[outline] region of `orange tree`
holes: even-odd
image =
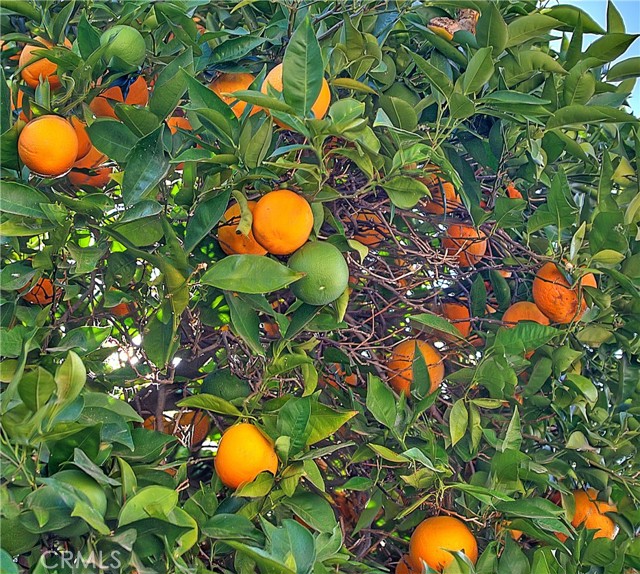
[[[0,438],[2,571],[311,573],[344,572],[610,573],[635,572],[640,566],[639,522],[640,272],[637,121],[625,106],[639,71],[638,58],[617,61],[634,41],[614,5],[609,3],[606,31],[576,6],[539,7],[532,0],[432,2],[108,2],[3,0],[2,8],[0,252],[1,258]],[[585,49],[586,33],[597,39]]]

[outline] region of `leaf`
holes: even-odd
[[[260,570],[264,574],[296,574],[296,572],[261,548],[253,547],[231,540],[225,543],[235,549],[240,553],[245,555],[250,559],[252,564],[257,564]]]
[[[121,217],[119,218],[118,223],[125,223],[160,214],[164,210],[161,204],[154,200],[143,200],[133,206],[125,210]]]
[[[415,109],[412,105],[400,98],[391,96],[381,95],[379,99],[380,106],[388,116],[394,126],[407,131],[411,131],[415,130],[418,124],[418,117]]]
[[[221,414],[240,417],[243,413],[231,403],[217,396],[206,393],[190,396],[177,403],[177,406],[182,407],[187,407],[201,409]]]
[[[46,218],[45,214],[39,204],[49,204],[50,202],[46,195],[30,186],[10,181],[2,181],[2,195],[0,203],[0,212],[22,216],[40,218]]]
[[[189,254],[200,242],[218,223],[221,219],[228,206],[230,197],[230,191],[226,191],[218,194],[197,204],[194,212],[187,224],[184,245],[184,250]]]
[[[368,378],[366,400],[366,407],[376,420],[391,430],[395,427],[398,414],[395,398],[389,386],[381,381],[379,377],[369,374]]]
[[[46,404],[56,389],[56,386],[53,375],[48,371],[41,367],[36,368],[25,372],[19,383],[18,390],[20,397],[25,404],[31,411],[35,412]],[[3,352],[6,345],[3,340],[2,345]],[[20,347],[15,355],[17,357],[20,353]],[[22,341],[20,338],[20,346]],[[13,330],[8,333],[11,334]]]
[[[48,351],[53,352],[67,351],[73,349],[75,349],[83,353],[89,353],[99,349],[106,339],[110,336],[112,330],[111,326],[99,327],[82,326],[71,330],[64,335],[55,348],[49,348]]]
[[[310,423],[311,427],[311,432],[307,440],[307,446],[312,445],[332,435],[352,418],[357,415],[357,411],[338,411],[318,402],[312,402]]]
[[[585,56],[595,58],[603,62],[610,62],[616,59],[624,53],[638,37],[638,34],[610,33],[594,41],[586,50]]]
[[[376,90],[365,84],[351,78],[336,78],[331,81],[331,86],[338,88],[348,89],[360,92],[372,94],[377,94]]]
[[[331,533],[336,525],[336,521],[333,509],[325,499],[315,494],[307,492],[300,492],[291,497],[282,499],[282,504],[293,512],[297,516],[312,527],[320,532],[326,532]]]
[[[464,73],[461,77],[464,96],[465,95],[478,92],[489,80],[493,76],[494,70],[494,66],[491,47],[486,47],[478,50],[471,59]]]
[[[559,28],[564,28],[564,23],[574,28],[578,26],[578,22],[582,21],[585,33],[594,34],[605,34],[605,30],[590,16],[588,12],[576,6],[564,4],[552,7],[551,9],[545,11],[545,15],[555,18],[561,22]]]
[[[508,39],[505,48],[509,48],[521,45],[530,40],[544,35],[551,30],[560,26],[561,22],[553,17],[537,13],[519,17],[512,21],[508,26]]]
[[[117,117],[130,129],[132,133],[138,137],[143,137],[149,134],[155,130],[160,126],[160,119],[146,107],[142,109],[140,106],[117,103],[114,110]]]
[[[417,323],[447,334],[457,339],[463,338],[459,330],[447,319],[433,313],[423,313],[409,317],[411,321]]]
[[[523,439],[522,439],[520,418],[518,408],[516,407],[507,429],[505,437],[502,444],[501,451],[504,453],[510,450],[519,450]]]
[[[285,287],[304,276],[304,274],[295,272],[275,260],[265,256],[255,255],[230,255],[215,263],[205,272],[201,279],[202,283],[216,287],[223,290],[254,294],[269,293]]]
[[[564,514],[565,510],[547,499],[539,497],[529,497],[527,498],[510,501],[502,501],[498,502],[494,505],[496,510],[510,516],[534,519],[555,518]]]
[[[385,446],[373,443],[368,443],[367,447],[372,450],[381,457],[385,460],[395,463],[400,464],[406,464],[410,459],[403,455],[397,453],[390,449]]]
[[[178,504],[178,492],[174,489],[156,485],[152,485],[141,489],[133,497],[126,501],[124,505],[121,509],[118,518],[118,526],[120,527],[148,518],[153,518],[166,519],[169,514]]]
[[[575,105],[561,108],[552,115],[547,124],[547,129],[554,129],[567,126],[574,125],[610,123],[637,123],[639,120],[632,115],[620,110],[611,107],[601,106]]]
[[[167,172],[169,164],[162,143],[162,134],[163,130],[162,126],[138,141],[131,151],[128,157],[122,185],[122,194],[125,204],[131,206],[138,202],[160,182]]]
[[[312,428],[310,423],[311,417],[311,397],[306,397],[299,398],[295,397],[290,398],[278,413],[277,426],[278,435],[290,437],[288,456],[294,456],[303,450],[311,433]]]
[[[598,399],[598,390],[591,380],[584,376],[573,373],[568,373],[565,380],[568,386],[573,388],[582,394],[592,405],[596,403]]]
[[[215,540],[242,540],[259,544],[264,544],[264,536],[259,530],[255,528],[250,520],[241,514],[229,514],[221,512],[206,521],[202,526],[202,533]]]
[[[55,376],[57,404],[67,404],[73,401],[81,392],[86,382],[86,369],[80,357],[74,351],[69,351],[66,358],[57,370]]]
[[[309,113],[321,90],[324,69],[321,50],[309,17],[306,17],[296,29],[288,43],[283,60],[283,95],[286,103],[305,116]]]
[[[494,345],[495,348],[502,348],[508,354],[518,354],[524,351],[534,350],[547,343],[560,333],[557,329],[552,327],[529,321],[522,321],[511,328],[500,328],[496,337]]]
[[[386,191],[392,203],[400,209],[411,209],[425,196],[429,197],[430,193],[428,189],[423,183],[412,177],[406,176],[397,176],[389,180],[380,184],[382,188]]]
[[[607,33],[625,33],[625,26],[624,19],[620,13],[615,6],[612,0],[608,0],[607,5]]]
[[[222,42],[214,47],[209,57],[209,64],[217,64],[239,60],[251,52],[266,41],[266,38],[262,38],[251,35],[245,35],[243,36],[235,37]]]
[[[475,104],[471,99],[464,95],[457,92],[455,92],[451,95],[450,102],[450,109],[451,117],[455,119],[465,119],[473,115],[475,111]]]
[[[503,52],[507,44],[509,34],[508,27],[503,18],[496,4],[488,1],[482,8],[482,11],[476,26],[476,38],[479,46],[492,48],[493,55],[496,56]]]
[[[430,82],[445,98],[449,98],[453,91],[453,84],[447,75],[439,69],[434,66],[417,53],[409,52],[412,58],[419,69],[427,78]]]
[[[260,320],[257,313],[253,307],[237,295],[237,293],[225,292],[225,299],[229,307],[231,322],[234,330],[251,349],[255,353],[260,356],[264,356],[264,349],[260,341],[259,332]]]
[[[620,81],[632,78],[640,77],[640,56],[636,56],[617,63],[608,70],[607,75],[607,80],[611,82],[616,81]]]
[[[166,366],[177,350],[178,346],[178,339],[175,331],[171,312],[169,306],[163,306],[159,310],[152,314],[150,319],[147,324],[142,341],[142,346],[149,360],[162,370]],[[166,318],[167,313],[171,316]]]
[[[459,399],[454,403],[449,416],[449,430],[451,438],[451,443],[454,447],[464,436],[468,427],[469,415],[463,399]]]
[[[111,159],[121,164],[125,164],[130,153],[138,141],[138,137],[128,128],[122,122],[112,119],[98,119],[86,128],[93,145],[100,151],[106,155]]]

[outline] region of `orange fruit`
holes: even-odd
[[[506,187],[506,193],[509,198],[514,199],[523,199],[522,193],[512,184],[511,184]]]
[[[10,102],[11,112],[15,111],[16,109],[20,110],[19,119],[25,122],[29,122],[29,118],[26,115],[23,109],[23,102],[24,94],[22,90],[17,90],[16,101],[14,105],[13,96]]]
[[[58,89],[61,85],[60,81],[56,74],[58,65],[45,58],[40,59],[30,64],[27,63],[38,57],[34,52],[38,50],[44,50],[43,46],[33,45],[26,45],[23,49],[20,55],[19,62],[20,67],[25,66],[21,72],[22,78],[29,87],[36,88],[39,84],[40,78],[48,80],[52,90]],[[53,48],[52,43],[40,37],[34,38],[48,48]],[[71,42],[66,38],[64,44],[66,48],[71,48]]]
[[[76,116],[72,116],[70,121],[75,130],[78,141],[78,151],[76,161],[85,157],[92,149],[92,144],[90,139],[86,130],[86,124]]]
[[[611,539],[615,538],[617,531],[617,526],[614,521],[604,514],[608,512],[617,512],[617,507],[596,499],[599,493],[594,488],[590,488],[586,490],[577,490],[572,493],[574,500],[575,510],[570,523],[576,528],[582,525],[588,529],[596,531],[593,538],[607,538]],[[566,539],[566,535],[557,532],[556,535],[563,543]]]
[[[239,204],[235,203],[227,209],[224,215],[222,224],[219,226],[217,235],[220,246],[225,253],[229,255],[236,254],[247,254],[264,255],[268,252],[264,247],[257,242],[251,229],[247,236],[236,232],[240,221],[241,211]],[[253,214],[256,205],[256,201],[247,201],[249,209]]]
[[[339,388],[339,381],[343,381],[348,385],[353,386],[357,386],[358,378],[357,380],[357,375],[354,371],[348,376],[343,367],[340,363],[335,363],[331,371],[327,371],[321,376],[320,383],[323,384],[327,384],[335,388]]]
[[[323,119],[329,108],[331,100],[331,93],[328,83],[324,77],[323,77],[320,91],[316,100],[311,107],[311,111],[316,119]],[[282,63],[275,66],[267,75],[261,87],[261,92],[268,95],[268,85],[278,92],[283,92],[283,65]],[[288,129],[288,127],[275,119],[276,124],[283,128]]]
[[[416,571],[422,571],[422,562],[426,563],[432,569],[440,572],[454,562],[455,558],[451,551],[462,551],[474,565],[478,557],[478,548],[476,539],[467,526],[459,519],[447,516],[435,516],[424,520],[417,527],[411,536],[409,550],[410,563],[421,566]]]
[[[209,87],[223,102],[230,106],[235,115],[239,118],[245,110],[247,103],[233,98],[233,96],[223,94],[231,94],[235,92],[249,89],[255,78],[252,74],[246,73],[223,73],[212,82]],[[250,113],[251,116],[259,112],[261,108],[254,105]]]
[[[395,570],[395,574],[414,574],[414,572],[410,559],[409,555],[403,555],[397,564]]]
[[[439,352],[428,343],[415,339],[407,339],[396,346],[393,350],[387,365],[390,373],[389,384],[398,393],[404,393],[407,397],[410,396],[410,389],[413,379],[413,365],[416,344],[423,357],[426,364],[431,382],[429,393],[434,392],[439,386],[443,380],[445,371],[443,359]]]
[[[581,292],[582,287],[587,286],[597,288],[595,276],[590,272],[579,279],[574,286],[570,285],[555,263],[549,262],[541,267],[534,280],[532,289],[534,302],[537,306],[552,322],[564,324],[579,320],[586,310],[586,302]]]
[[[54,298],[59,290],[56,290],[51,280],[45,277],[42,277],[31,287],[30,283],[19,290],[20,294],[28,289],[28,291],[22,295],[22,298],[29,303],[44,306],[48,305],[53,302]]]
[[[92,145],[90,151],[80,160],[75,163],[72,170],[67,175],[69,182],[73,185],[78,187],[88,185],[100,188],[105,187],[109,182],[113,168],[101,165],[109,158]]]
[[[506,327],[513,327],[521,321],[532,321],[544,325],[549,325],[549,319],[540,310],[535,303],[524,301],[513,303],[504,313],[502,320]]]
[[[94,113],[96,117],[109,117],[114,119],[118,119],[114,111],[113,106],[117,103],[124,103],[130,105],[137,105],[144,106],[148,103],[149,95],[147,84],[143,77],[139,76],[129,87],[126,98],[124,96],[121,86],[113,86],[107,89],[93,99],[89,105],[90,109]]]
[[[271,441],[254,425],[247,423],[241,423],[228,428],[222,435],[214,461],[216,472],[223,484],[229,488],[236,489],[242,484],[253,481],[260,473],[267,471],[275,475],[277,471],[278,459]]]
[[[453,184],[442,179],[438,174],[440,173],[438,167],[434,165],[425,166],[428,171],[425,176],[417,179],[426,185],[431,193],[432,197],[424,204],[423,209],[428,213],[438,215],[443,215],[461,207],[462,205],[460,198],[456,192]]]
[[[45,177],[60,177],[69,171],[76,160],[78,152],[78,138],[72,125],[64,118],[54,115],[44,115],[29,122],[20,133],[18,144],[18,152],[21,160],[33,173]]]
[[[283,189],[270,192],[263,196],[254,207],[252,232],[257,242],[271,254],[280,255],[287,255],[292,253],[302,246],[309,239],[313,226],[313,215],[311,207],[304,197],[292,191]]]
[[[446,250],[450,255],[457,254],[460,266],[465,267],[473,266],[482,260],[487,248],[487,243],[486,236],[484,232],[466,224],[451,224],[448,229],[447,236],[442,240],[442,244]]]
[[[380,216],[373,212],[364,210],[360,212],[355,216],[356,224],[356,232],[352,238],[371,248],[377,248],[387,237],[388,233],[388,229]]]
[[[193,447],[203,442],[207,437],[210,430],[210,420],[208,416],[205,412],[198,410],[195,411],[187,410],[176,413],[175,418],[163,417],[162,427],[161,432],[174,435],[184,442],[188,440],[188,444]],[[150,430],[156,430],[156,419],[153,415],[146,418],[143,423],[143,427]]]
[[[496,534],[500,533],[502,530],[507,529],[509,533],[513,540],[517,542],[523,535],[523,532],[519,530],[510,528],[510,521],[504,521],[504,523],[496,523]],[[517,402],[521,402],[519,403],[522,404],[521,400]]]
[[[468,337],[471,331],[470,311],[466,304],[455,302],[446,302],[441,305],[442,315],[453,322],[454,327],[460,332],[463,337]]]
[[[188,118],[181,116],[172,116],[166,120],[167,125],[172,135],[177,133],[178,128],[185,130],[193,130]]]

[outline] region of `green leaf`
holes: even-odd
[[[222,290],[253,294],[269,293],[285,287],[304,276],[304,274],[295,272],[275,260],[265,256],[255,255],[230,255],[215,263],[205,272],[201,279],[202,283],[216,287]]]
[[[193,73],[193,56],[192,49],[189,48],[171,60],[159,73],[155,82],[154,89],[149,101],[149,108],[158,118],[163,119],[169,116],[178,104],[187,89],[187,81],[185,76],[182,72],[182,68],[188,73]]]
[[[307,396],[302,398],[293,397],[289,399],[279,412],[277,420],[277,431],[279,436],[288,436],[290,439],[288,455],[293,456],[302,451],[306,445],[312,430],[311,421],[311,397]]]
[[[451,95],[450,102],[450,113],[452,118],[457,119],[465,119],[472,116],[475,112],[475,104],[471,99],[464,95],[457,92],[455,92]]]
[[[633,42],[638,38],[639,34],[610,33],[594,41],[586,50],[585,56],[595,58],[603,62],[610,62],[616,59],[626,52]]]
[[[99,349],[106,339],[110,336],[112,329],[110,326],[101,327],[97,326],[93,327],[87,326],[83,326],[71,330],[64,335],[55,348],[49,348],[48,351],[53,352],[67,351],[73,349],[77,350],[83,353],[89,353]]]
[[[560,21],[553,17],[537,13],[518,17],[508,25],[508,39],[505,48],[509,48],[519,46],[532,39],[538,38],[546,34],[552,29],[556,29],[561,25]]]
[[[585,33],[592,34],[605,34],[605,30],[584,10],[576,6],[565,4],[552,7],[551,9],[545,11],[545,15],[555,18],[560,21],[561,25],[556,28],[564,28],[564,24],[574,28],[578,26],[578,22],[582,21]]]
[[[575,105],[561,108],[552,115],[547,124],[547,129],[553,129],[573,125],[595,124],[606,123],[637,123],[639,120],[632,115],[621,110],[605,106],[596,106]]]
[[[142,346],[149,360],[162,370],[165,367],[178,349],[178,339],[174,327],[172,317],[172,313],[169,306],[164,306],[152,314],[150,319],[147,324],[143,337]]]
[[[366,399],[366,407],[376,420],[391,430],[395,427],[398,414],[396,402],[393,392],[387,384],[383,383],[379,377],[369,374],[368,379]]]
[[[0,549],[0,571],[6,574],[19,574],[18,564],[13,561],[13,557],[4,549]]]
[[[504,453],[510,450],[519,450],[523,439],[522,437],[521,430],[520,415],[517,407],[516,407],[507,429],[505,437],[502,444],[501,451]]]
[[[312,429],[307,441],[307,447],[332,435],[352,418],[357,415],[357,411],[337,411],[321,403],[313,402],[312,405],[310,422]]]
[[[566,376],[565,381],[567,385],[583,395],[587,401],[593,405],[598,401],[598,390],[591,380],[584,376],[573,373],[568,373]]]
[[[225,292],[225,299],[229,307],[231,322],[234,331],[251,349],[255,353],[260,356],[264,356],[264,349],[260,341],[259,332],[260,320],[256,311],[252,306],[233,292]]]
[[[57,404],[67,404],[73,401],[80,393],[85,385],[87,372],[85,367],[79,356],[74,351],[69,351],[66,358],[57,370],[55,376]]]
[[[128,128],[122,122],[112,119],[98,119],[86,128],[93,145],[100,151],[115,161],[121,164],[125,164],[130,153],[138,141],[138,137]]]
[[[476,38],[479,46],[492,48],[493,55],[498,56],[506,47],[509,34],[508,27],[503,18],[496,4],[492,2],[488,2],[482,7],[482,11],[476,26]]]
[[[253,547],[234,541],[228,540],[226,544],[237,550],[240,553],[245,555],[250,559],[252,564],[256,563],[263,574],[296,574],[296,572],[261,548]]]
[[[126,205],[131,206],[143,199],[163,178],[167,172],[169,165],[162,143],[162,126],[137,142],[128,157],[122,185],[122,195]]]
[[[412,58],[419,69],[427,78],[430,82],[445,98],[449,98],[453,90],[453,84],[447,75],[439,69],[434,66],[417,53],[409,52]]]
[[[22,216],[40,218],[45,218],[46,216],[39,204],[49,204],[50,202],[46,195],[30,186],[10,181],[2,181],[2,194],[0,202],[0,212]]]
[[[495,504],[495,509],[509,516],[534,519],[555,518],[564,514],[564,509],[545,498],[537,497],[530,497],[512,501],[500,501]]]
[[[385,446],[373,443],[368,443],[367,447],[372,450],[382,458],[387,461],[399,464],[406,464],[410,459],[403,455],[397,453],[390,449]]]
[[[315,494],[307,492],[300,492],[289,498],[282,498],[282,504],[291,510],[297,516],[312,527],[320,532],[326,532],[331,533],[336,525],[336,521],[333,509],[325,499]]]
[[[611,82],[616,81],[620,81],[632,78],[640,77],[640,56],[636,57],[633,57],[617,63],[610,68],[607,73],[607,80]]]
[[[221,219],[228,206],[230,197],[230,191],[225,191],[218,194],[197,204],[193,214],[187,223],[184,246],[185,252],[190,253],[200,242],[218,223]]]
[[[304,116],[309,113],[321,90],[323,77],[323,63],[321,50],[309,17],[306,17],[296,29],[288,43],[283,60],[283,95],[286,103]]]
[[[213,48],[209,57],[209,64],[216,64],[235,61],[244,57],[266,41],[266,38],[262,38],[251,35],[245,35],[232,38],[220,43]]]
[[[138,137],[143,137],[149,134],[155,130],[160,126],[160,118],[153,113],[147,108],[142,108],[138,106],[119,103],[114,108],[116,116]]]
[[[410,318],[411,321],[427,327],[447,334],[457,339],[463,338],[459,330],[447,319],[441,316],[431,313],[421,313],[423,314],[413,315]]]
[[[418,124],[418,117],[415,109],[412,105],[400,98],[391,96],[383,95],[379,97],[379,102],[381,107],[387,115],[395,127],[408,131],[414,131]]]
[[[31,411],[35,412],[44,405],[51,397],[56,388],[56,384],[53,375],[41,367],[36,368],[25,372],[19,383],[18,390],[20,397],[25,404]],[[5,345],[3,341],[2,347],[4,352]],[[19,348],[16,357],[20,353]]]
[[[152,485],[141,489],[138,493],[128,500],[121,509],[118,518],[118,526],[123,526],[148,518],[153,518],[166,519],[169,514],[178,504],[178,492],[174,489],[156,485]]]
[[[468,427],[469,415],[465,404],[464,399],[458,399],[454,404],[450,412],[449,419],[449,430],[451,438],[451,443],[454,447],[464,436]]]
[[[552,327],[529,321],[522,321],[512,328],[500,328],[495,340],[494,347],[502,349],[508,354],[518,354],[527,351],[534,350],[547,343],[559,334],[559,330]]]
[[[423,183],[412,177],[406,176],[397,176],[389,180],[380,184],[382,188],[386,191],[392,203],[400,209],[411,209],[425,196],[429,197],[430,193],[428,189]]]
[[[153,216],[162,213],[163,208],[161,204],[154,200],[143,200],[133,206],[125,210],[121,217],[119,218],[118,223],[124,223],[138,220],[144,218]]]
[[[620,13],[615,6],[612,0],[608,0],[607,5],[607,33],[625,33],[625,26],[624,19]]]
[[[259,530],[255,528],[250,520],[241,514],[229,514],[222,512],[212,517],[202,525],[202,532],[207,536],[215,540],[242,540],[259,544],[264,544],[264,536]]]
[[[206,393],[190,396],[177,403],[177,406],[182,407],[187,407],[201,409],[221,414],[240,417],[243,413],[231,403],[217,396]]]
[[[463,92],[465,95],[478,92],[489,80],[493,76],[494,70],[494,66],[491,47],[486,47],[478,50],[471,59],[463,75],[461,76]]]

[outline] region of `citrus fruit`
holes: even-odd
[[[253,481],[261,473],[267,471],[275,475],[277,471],[278,459],[271,441],[254,425],[247,423],[240,423],[229,428],[223,433],[214,462],[217,475],[225,486],[234,489],[238,488],[241,484]]]
[[[592,488],[585,490],[577,490],[572,493],[574,504],[574,512],[570,523],[576,528],[583,526],[588,529],[595,530],[594,538],[607,538],[612,539],[616,536],[617,530],[617,526],[615,522],[604,513],[610,512],[617,512],[617,507],[602,501],[598,501],[598,492]],[[557,532],[556,535],[561,541],[566,541],[566,535]]]
[[[327,384],[335,388],[339,388],[339,381],[342,381],[350,386],[357,386],[358,379],[355,370],[350,374],[346,373],[344,368],[340,363],[336,363],[321,376],[320,382],[323,384]]]
[[[112,307],[108,307],[109,312],[114,316],[119,317],[125,317],[132,314],[135,310],[135,304],[127,302],[120,302]]]
[[[247,254],[264,255],[268,252],[264,247],[257,242],[251,229],[247,236],[237,232],[241,214],[241,209],[239,204],[235,203],[228,208],[223,217],[223,220],[218,228],[217,238],[221,248],[227,255],[238,254]],[[256,205],[256,201],[247,201],[248,209],[253,213]]]
[[[40,37],[34,38],[46,47],[35,45],[26,45],[20,54],[19,65],[21,67],[25,66],[21,72],[22,78],[28,86],[35,88],[39,85],[40,78],[48,80],[52,90],[59,88],[61,84],[57,74],[57,65],[46,58],[42,58],[30,64],[27,63],[38,57],[34,52],[38,50],[42,50],[53,47],[52,43]],[[67,48],[71,48],[71,42],[66,38],[64,44]]]
[[[29,122],[21,132],[18,141],[18,151],[21,161],[35,174],[45,177],[60,177],[69,171],[76,160],[78,152],[78,139],[72,125],[64,119],[55,115],[45,115]]]
[[[289,255],[306,243],[311,233],[313,226],[313,215],[310,204],[300,195],[290,190],[275,190],[263,196],[256,204],[253,211],[253,234],[258,243],[270,253],[277,255]]]
[[[459,263],[461,267],[468,267],[477,264],[482,260],[487,248],[486,236],[484,232],[466,224],[453,224],[448,227],[447,236],[443,238],[442,243],[449,255],[457,255]]]
[[[235,92],[249,89],[255,78],[253,75],[246,73],[223,73],[212,82],[209,87],[223,102],[230,106],[236,117],[240,117],[248,104],[246,102],[235,99],[233,96],[224,94],[231,94]],[[254,105],[249,115],[253,115],[262,109]]]
[[[506,327],[513,327],[521,321],[530,321],[545,325],[549,325],[549,319],[540,310],[535,303],[523,301],[512,304],[504,313],[502,320]]]
[[[291,285],[291,290],[298,299],[310,305],[325,305],[337,299],[347,289],[349,276],[349,269],[342,253],[332,243],[315,241],[306,244],[296,251],[289,260],[288,264],[291,269],[306,275]]]
[[[467,526],[457,518],[446,516],[434,516],[421,522],[414,531],[411,537],[409,551],[410,563],[422,566],[422,561],[434,570],[441,571],[455,561],[452,551],[462,551],[474,565],[478,557],[478,548],[476,539]]]
[[[90,102],[89,107],[96,117],[106,117],[118,119],[112,106],[118,103],[124,103],[130,105],[137,105],[144,106],[148,103],[149,95],[147,84],[145,80],[142,76],[138,76],[138,78],[129,85],[126,90],[126,96],[125,98],[122,86],[113,86],[105,90]]]
[[[100,188],[105,187],[109,182],[113,168],[101,165],[109,158],[91,145],[91,150],[80,160],[75,162],[72,170],[68,173],[67,177],[71,184],[78,186],[84,186],[88,185]]]
[[[396,346],[393,350],[387,365],[389,372],[389,383],[394,390],[398,393],[402,393],[406,396],[410,396],[410,389],[413,379],[413,363],[415,355],[416,344],[424,359],[429,375],[431,383],[429,392],[432,393],[439,387],[444,377],[445,370],[442,356],[437,350],[428,343],[415,339],[407,339]]]
[[[414,572],[410,559],[408,555],[403,555],[401,559],[398,562],[395,569],[395,574],[413,574]]]
[[[130,26],[124,25],[116,25],[104,32],[100,39],[100,46],[106,46],[103,57],[111,70],[119,72],[131,72],[137,69],[144,61],[146,54],[146,49],[145,40],[138,30]]]
[[[311,107],[311,111],[316,119],[323,119],[329,108],[331,100],[331,93],[328,83],[324,77],[323,77],[320,91],[314,103]],[[262,93],[269,94],[268,86],[270,86],[276,91],[281,93],[283,90],[283,65],[282,63],[275,66],[266,76],[261,88]],[[274,122],[283,128],[288,129],[288,127],[277,120]]]
[[[193,130],[188,118],[181,116],[172,116],[166,120],[167,125],[169,128],[171,134],[175,134],[180,129],[188,131]]]
[[[371,248],[375,248],[385,241],[388,235],[388,229],[383,220],[378,214],[365,210],[360,212],[355,216],[356,226],[356,232],[352,238]]]
[[[586,302],[581,292],[583,287],[587,286],[596,288],[597,284],[594,275],[590,273],[586,274],[579,279],[574,286],[570,285],[555,263],[549,261],[540,268],[533,282],[532,293],[536,305],[552,322],[564,324],[579,320],[586,309]]]
[[[218,396],[228,401],[232,401],[236,399],[248,397],[251,392],[251,388],[248,382],[232,374],[229,369],[220,369],[208,374],[204,380],[200,388],[200,393]]]
[[[22,298],[29,303],[44,306],[48,305],[53,302],[56,291],[52,282],[48,277],[42,277],[31,287],[29,283],[28,285],[19,290],[19,292],[23,292],[29,289],[26,293],[22,295]]]
[[[522,193],[512,184],[511,184],[506,187],[506,193],[508,198],[513,199],[523,199]]]
[[[78,141],[78,150],[76,160],[77,161],[83,158],[91,151],[92,147],[91,141],[86,130],[86,124],[76,116],[72,116],[70,121],[75,131]]]
[[[79,491],[86,497],[86,501],[103,517],[107,509],[107,500],[105,492],[98,482],[84,472],[74,469],[72,470],[64,470],[52,475],[54,479],[72,486]]]
[[[468,307],[466,304],[455,302],[446,302],[441,305],[442,315],[453,322],[453,326],[458,330],[463,337],[468,337],[471,331],[470,312]]]
[[[439,176],[439,170],[437,166],[433,165],[426,166],[427,173],[423,176],[417,179],[426,185],[431,193],[431,199],[425,202],[423,209],[428,213],[437,215],[441,215],[462,207],[461,201],[452,183],[446,181]]]

